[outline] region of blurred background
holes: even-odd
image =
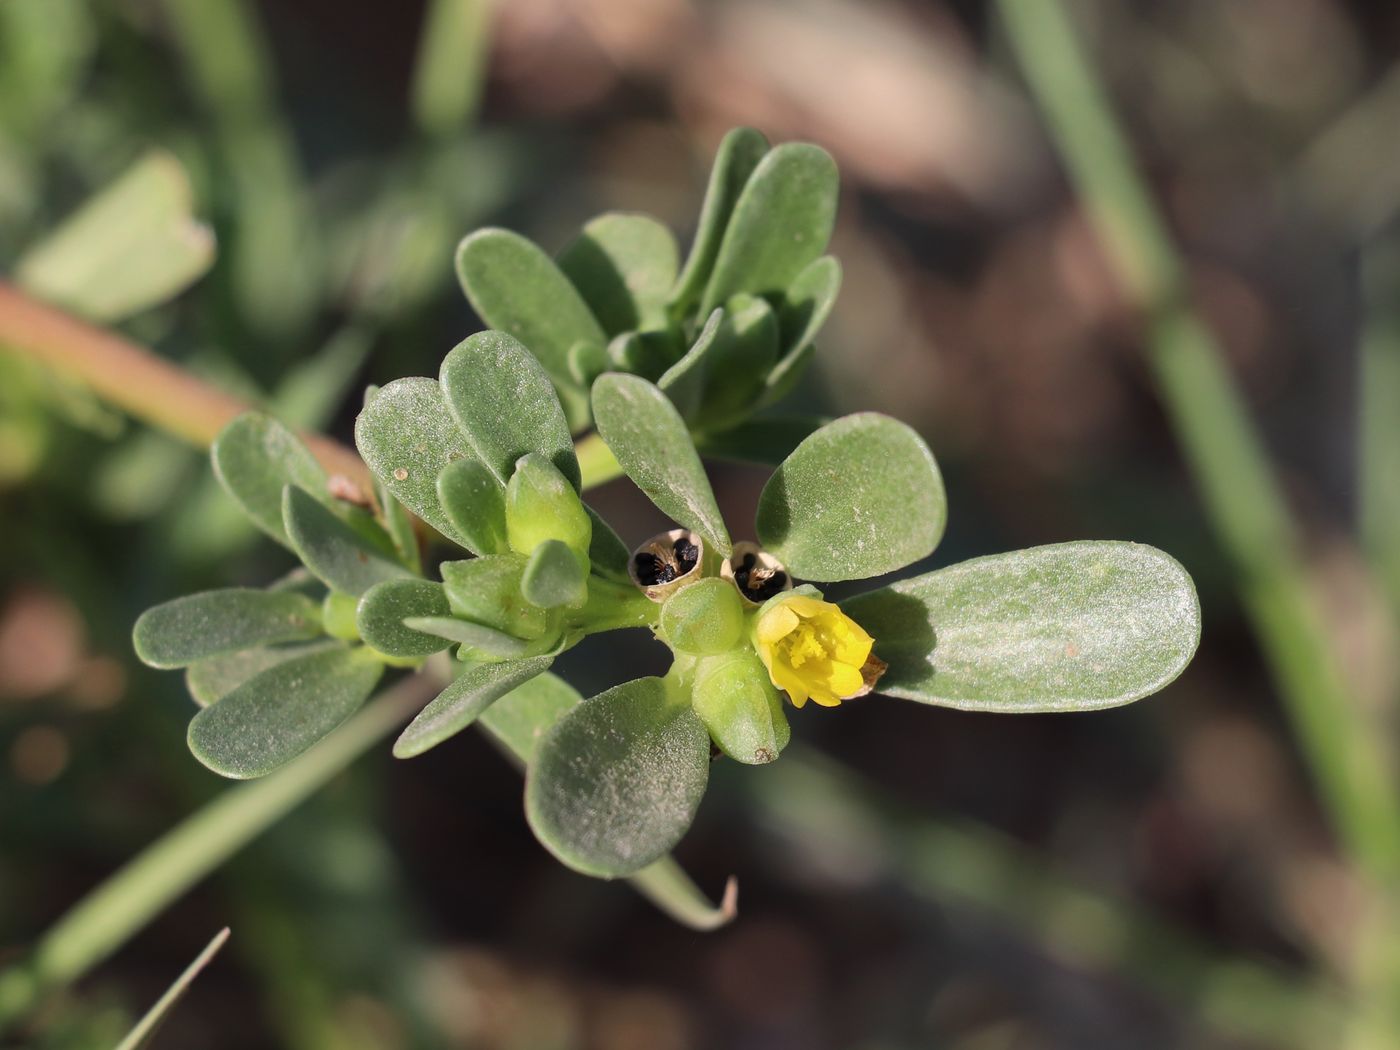
[[[461,235],[485,223],[514,227],[555,252],[597,211],[646,210],[689,237],[717,140],[735,123],[827,147],[842,169],[843,199],[834,246],[847,278],[813,368],[790,406],[833,414],[876,408],[917,426],[940,457],[951,501],[948,539],[922,570],[981,554],[1082,537],[1152,542],[1185,563],[1200,587],[1206,632],[1196,661],[1160,696],[1098,715],[999,718],[876,698],[795,715],[793,749],[771,768],[717,764],[708,798],[676,856],[711,895],[739,875],[739,920],[711,935],[677,927],[627,887],[573,876],[537,847],[521,816],[519,774],[474,733],[407,763],[379,745],[0,1046],[110,1047],[221,925],[234,936],[155,1043],[188,1050],[468,1048],[486,1050],[800,1050],[1398,1047],[1400,984],[1384,959],[1386,869],[1344,842],[1345,809],[1384,813],[1391,800],[1328,791],[1316,740],[1346,723],[1385,760],[1400,696],[1395,615],[1400,603],[1400,153],[1400,8],[1357,0],[1083,0],[1065,5],[1183,257],[1185,307],[1205,324],[1248,409],[1225,424],[1257,427],[1296,534],[1298,590],[1317,638],[1259,644],[1275,605],[1258,597],[1220,528],[1221,485],[1206,499],[1172,420],[1203,405],[1163,391],[1150,318],[1095,235],[992,6],[932,0],[524,0],[351,6],[320,0],[0,0],[0,273],[84,200],[157,148],[179,160],[219,247],[210,272],[174,301],[121,321],[128,336],[291,421],[348,440],[363,384],[436,371],[442,354],[479,326],[455,283],[450,254]],[[97,882],[225,786],[187,754],[183,682],[136,666],[128,634],[143,607],[199,588],[270,580],[291,558],[254,534],[211,481],[204,456],[14,357],[0,356],[0,965],[12,959]],[[575,649],[562,671],[587,693],[651,670],[645,645],[631,638]],[[631,543],[666,525],[624,480],[589,498]],[[715,463],[712,476],[732,529],[743,537],[767,471]],[[1302,663],[1319,645],[1334,662],[1344,708],[1326,708]],[[1346,734],[1327,760],[1345,783]]]

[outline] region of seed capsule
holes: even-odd
[[[661,602],[681,587],[701,578],[705,549],[703,541],[697,533],[677,528],[653,536],[635,549],[629,561],[629,574],[633,582],[645,592],[651,600]]]

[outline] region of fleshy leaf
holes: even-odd
[[[708,373],[707,363],[725,315],[722,307],[713,311],[688,351],[663,374],[658,381],[658,387],[667,394],[682,416],[687,419],[691,419],[700,406]]]
[[[694,241],[683,270],[671,295],[672,313],[677,316],[685,314],[700,296],[708,281],[736,203],[750,178],[769,148],[768,143],[762,134],[752,128],[740,127],[732,130],[725,136],[716,154]]]
[[[449,463],[471,455],[471,446],[458,428],[448,408],[437,380],[410,376],[387,384],[364,406],[355,423],[355,444],[363,459],[385,488],[414,514],[449,539],[477,553],[450,520],[438,499],[437,476]]]
[[[560,677],[550,672],[544,672],[513,689],[490,706],[480,717],[481,725],[523,765],[530,761],[539,738],[565,714],[583,700],[581,694]],[[509,665],[490,665],[500,667]]]
[[[301,594],[287,591],[266,591],[247,588],[229,588],[188,595],[159,605],[140,615],[133,628],[133,644],[138,657],[151,667],[178,668],[217,655],[260,646],[313,639],[321,634],[320,608]]]
[[[844,610],[875,638],[875,654],[890,664],[876,689],[892,696],[961,709],[1006,712],[1080,711],[1119,706],[1158,691],[1183,671],[1199,643],[1200,613],[1194,585],[1185,570],[1172,558],[1153,547],[1131,543],[1081,541],[983,557],[909,579],[841,603]]]
[[[549,257],[538,246],[518,234],[499,228],[486,228],[467,236],[458,247],[456,263],[459,279],[471,304],[488,326],[516,337],[540,362],[559,388],[569,422],[577,427],[587,420],[585,398],[569,373],[569,354],[577,344],[606,345],[607,337],[579,293]]]
[[[356,610],[356,624],[360,637],[376,651],[395,658],[410,659],[424,657],[448,648],[451,643],[441,637],[413,630],[404,624],[405,618],[449,616],[451,611],[443,586],[432,581],[414,578],[383,581],[368,589],[359,600]]]
[[[562,607],[579,608],[585,603],[588,594],[585,571],[572,550],[560,540],[552,539],[539,544],[530,556],[521,581],[522,594],[534,605],[547,609]]]
[[[405,626],[417,632],[434,635],[445,640],[462,645],[484,657],[513,660],[526,655],[530,647],[527,642],[498,630],[477,623],[448,616],[411,616],[404,620]]]
[[[739,293],[778,295],[783,293],[802,271],[824,253],[834,225],[838,191],[838,173],[832,157],[814,144],[786,143],[768,152],[757,166],[736,203],[702,301],[702,314]]]
[[[630,550],[613,529],[590,507],[585,504],[585,509],[592,523],[592,530],[588,554],[593,572],[619,582],[630,582],[629,570]]]
[[[466,561],[443,562],[439,568],[453,614],[524,639],[539,638],[544,632],[548,623],[545,612],[527,601],[521,592],[521,581],[527,560],[516,553],[486,556]]]
[[[503,484],[509,480],[517,460],[530,452],[545,455],[578,490],[581,479],[568,424],[548,374],[529,350],[516,339],[502,332],[486,331],[469,337],[447,354],[441,366],[440,383],[450,411],[482,462],[486,464]]]
[[[717,746],[727,755],[744,764],[757,765],[774,761],[790,741],[790,729],[780,696],[770,680],[767,670],[754,652],[741,650],[708,658],[702,662],[694,687],[693,708]]]
[[[832,421],[828,418],[815,416],[774,416],[749,420],[734,427],[705,435],[697,441],[699,450],[707,457],[776,466],[784,460],[809,436],[821,427]]]
[[[215,475],[222,486],[261,530],[290,549],[292,544],[286,534],[282,511],[283,489],[290,483],[326,499],[327,475],[308,448],[288,427],[266,415],[250,412],[237,417],[220,432],[211,446],[211,459]]]
[[[797,577],[819,581],[861,579],[896,570],[931,553],[941,537],[946,519],[946,498],[937,465],[925,442],[909,426],[879,413],[862,413],[840,418],[812,434],[778,467],[760,496],[756,525],[760,542]]]
[[[344,648],[344,642],[329,638],[320,638],[312,641],[275,646],[251,648],[204,658],[189,665],[185,675],[186,687],[195,703],[204,708],[216,702],[251,678],[265,670],[291,659],[332,648]]]
[[[574,708],[540,739],[527,773],[525,813],[537,837],[561,862],[586,874],[607,877],[633,874],[661,857],[677,843],[691,824],[708,781],[709,736],[684,697],[670,695],[662,679],[644,678],[609,689]]]
[[[642,378],[619,374],[607,374],[599,378],[593,389],[593,406],[599,432],[627,474],[657,507],[679,524],[700,534],[714,550],[726,557],[730,549],[729,536],[702,465],[684,422],[665,394]]]
[[[117,321],[173,297],[210,269],[216,248],[211,230],[193,219],[190,185],[182,166],[172,155],[158,151],[149,153],[108,186],[100,190],[15,264],[15,281],[29,293],[94,321]]]
[[[438,500],[449,520],[463,538],[469,550],[482,555],[507,552],[509,548],[506,530],[505,505],[505,488],[485,464],[473,458],[463,458],[449,463],[437,477]]]
[[[784,359],[791,358],[810,345],[832,310],[842,282],[842,271],[839,262],[833,256],[823,256],[810,264],[796,277],[786,291],[780,317]]]
[[[469,667],[428,704],[401,734],[392,749],[397,758],[414,757],[438,745],[469,726],[496,701],[547,670],[553,660],[550,656],[540,656],[525,660]]]
[[[614,212],[601,215],[588,222],[577,239],[559,255],[558,265],[580,293],[609,337],[633,329],[659,328],[665,326],[667,296],[677,276],[679,252],[670,230],[648,215]]]
[[[289,484],[284,491],[283,502],[284,525],[293,549],[312,573],[334,590],[353,596],[360,595],[379,582],[409,576],[408,570],[385,549],[371,543],[304,490]]]
[[[331,732],[364,703],[383,672],[384,664],[365,648],[328,650],[289,660],[260,673],[197,714],[190,723],[188,737],[189,749],[204,765],[223,776],[240,779],[263,776],[301,754]]]
[[[776,315],[764,299],[742,294],[732,297],[726,305],[724,318],[704,362],[705,373],[704,392],[699,410],[693,414],[692,425],[698,430],[723,429],[745,418],[751,411],[766,375],[777,359],[779,351],[779,329]]]
[[[626,372],[642,376],[650,381],[657,381],[675,362],[682,352],[674,336],[668,331],[625,332],[611,340],[607,348],[607,357],[612,366],[610,370]]]

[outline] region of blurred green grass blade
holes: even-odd
[[[45,994],[71,983],[108,957],[168,906],[398,726],[431,695],[434,679],[420,674],[387,691],[315,747],[265,779],[230,789],[177,825],[83,898],[40,937],[31,954],[0,973],[0,1033],[33,1009]]]
[[[753,804],[759,830],[801,881],[820,871],[854,893],[852,883],[886,895],[895,884],[914,902],[932,906],[945,917],[949,907],[972,907],[1018,933],[1062,964],[1132,983],[1224,1034],[1249,1044],[1306,1050],[1336,1046],[1354,1005],[1328,983],[1293,976],[1278,966],[1229,954],[1156,916],[1138,904],[1057,871],[1051,859],[991,827],[974,822],[907,810],[846,768],[797,743],[758,777],[744,778],[745,797]]]
[[[491,0],[431,0],[424,18],[413,77],[411,106],[414,120],[421,132],[435,139],[466,130],[475,118],[485,73],[490,39],[489,26],[493,4]]]
[[[321,292],[320,244],[292,135],[277,107],[273,66],[254,6],[246,0],[162,0],[167,23],[197,97],[211,118],[218,147],[215,172],[233,199],[229,209],[235,228],[226,256],[244,321],[274,343],[303,333],[317,307]]]
[[[183,168],[174,157],[159,150],[149,153],[108,186],[98,192],[16,263],[16,282],[29,293],[93,321],[113,323],[177,295],[206,272],[213,263],[215,246],[212,231],[193,217],[192,192]]]
[[[1212,333],[1193,312],[1186,297],[1184,268],[1165,226],[1139,175],[1099,82],[1061,4],[1000,0],[998,10],[1008,38],[1090,217],[1128,291],[1148,318],[1148,359],[1169,416],[1217,536],[1234,566],[1238,587],[1316,781],[1349,853],[1378,880],[1391,883],[1400,875],[1400,800],[1381,736],[1362,713],[1327,638],[1290,514],[1261,442]]]
[[[230,930],[226,928],[219,932],[154,1005],[119,1045],[115,1050],[140,1050],[150,1045],[157,1030],[200,972],[207,966],[229,938]]]
[[[1359,438],[1360,525],[1364,548],[1375,565],[1395,611],[1400,616],[1400,236],[1392,236],[1371,248],[1363,258],[1366,313],[1360,348],[1359,391]]]

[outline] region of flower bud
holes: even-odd
[[[338,639],[354,641],[360,638],[356,621],[357,597],[335,591],[329,591],[322,602],[322,624],[327,634]]]
[[[702,660],[698,669],[692,694],[692,705],[717,746],[727,755],[744,764],[763,764],[775,760],[790,739],[790,729],[778,692],[770,682],[765,667],[751,650],[744,649]]]
[[[571,483],[543,454],[529,453],[519,459],[506,489],[506,526],[509,545],[517,553],[528,555],[546,540],[560,540],[573,551],[587,572],[588,566],[588,551],[592,533],[592,523]]]
[[[729,651],[740,642],[744,627],[744,608],[737,591],[730,581],[712,577],[696,581],[693,585],[680,589],[667,598],[662,608],[660,625],[662,637],[677,651],[698,655],[711,655]]]

